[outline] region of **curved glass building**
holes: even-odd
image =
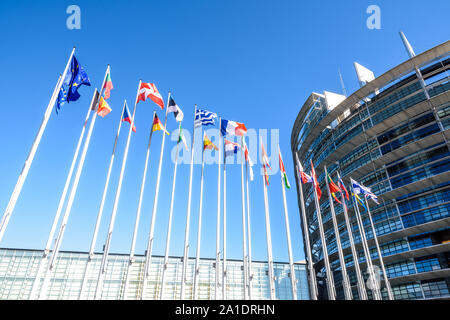
[[[394,299],[450,299],[450,98],[450,40],[418,55],[414,54],[406,39],[403,39],[411,58],[376,78],[370,75],[370,71],[355,63],[361,88],[347,97],[329,92],[311,94],[301,108],[292,130],[291,145],[295,167],[299,168],[296,156],[308,175],[313,162],[323,194],[320,200],[321,220],[317,215],[312,184],[301,184],[296,173],[298,197],[311,291],[316,291],[318,299],[332,299],[327,283],[334,287],[336,299],[345,299],[344,290],[350,287],[352,299],[362,299],[365,291],[369,300],[375,298],[368,280],[367,264],[371,262],[375,267],[384,265]],[[366,259],[364,252],[364,243],[352,199],[347,203],[349,224],[353,238],[349,237],[343,206],[334,201],[337,234],[333,225],[333,219],[326,187],[324,166],[335,183],[340,175],[345,185],[349,185],[351,178],[368,187],[378,196],[379,204],[368,202],[382,257],[382,262],[378,255],[368,213],[363,207],[359,207],[370,258]],[[389,299],[386,284],[381,274],[379,283],[382,299]],[[301,185],[305,204],[302,211]],[[363,278],[358,282],[358,267]],[[322,228],[325,241],[320,238]],[[355,256],[350,239],[354,242]],[[338,257],[342,253],[344,264]],[[327,263],[332,271],[327,273]],[[356,266],[354,256],[358,262]]]

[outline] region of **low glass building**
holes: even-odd
[[[380,203],[369,202],[378,240],[389,280],[395,299],[437,299],[450,298],[450,75],[450,40],[417,55],[411,54],[411,58],[378,77],[373,77],[363,83],[360,89],[347,96],[327,92],[311,94],[301,108],[292,130],[291,143],[294,164],[297,168],[296,154],[306,173],[310,173],[312,160],[316,169],[320,187],[324,193],[320,201],[322,224],[325,236],[325,243],[321,242],[320,230],[314,201],[312,184],[303,184],[305,211],[301,210],[301,199],[298,176],[296,178],[305,249],[312,285],[318,285],[318,299],[327,299],[325,260],[323,246],[327,247],[337,299],[344,299],[342,271],[325,181],[325,168],[336,183],[338,172],[348,187],[351,178],[370,188],[378,197]],[[342,206],[335,202],[337,227],[354,300],[359,298],[354,261]],[[350,224],[361,270],[366,282],[368,277],[366,261],[361,240],[361,234],[354,212],[353,201],[348,201]],[[367,211],[360,207],[364,227],[370,252],[374,265],[381,265]],[[387,292],[382,280],[382,297],[387,300]],[[367,290],[368,298],[372,300],[371,290]],[[371,71],[364,68],[367,75]]]
[[[34,282],[43,253],[39,250],[9,249],[0,249],[0,299],[28,299]],[[66,299],[75,300],[79,298],[89,253],[61,251],[52,276],[45,299]],[[115,300],[128,299],[132,300],[138,299],[140,290],[142,286],[142,277],[144,266],[144,256],[136,255],[131,271],[128,295],[124,297],[124,286],[129,260],[129,254],[110,254],[103,286],[101,299]],[[214,299],[215,289],[215,259],[201,259],[200,264],[198,298],[204,300]],[[252,300],[270,299],[267,262],[252,261]],[[227,299],[244,299],[243,290],[243,262],[236,260],[227,260]],[[176,257],[170,257],[166,276],[165,299],[180,299],[182,258]],[[292,299],[292,294],[289,264],[274,262],[276,299],[287,300]],[[142,299],[159,299],[159,293],[164,257],[153,255],[148,283]],[[101,262],[102,254],[94,254],[87,280],[85,299],[94,299],[97,282]],[[297,294],[299,300],[309,300],[309,295],[305,264],[301,262],[294,264],[297,282]],[[185,287],[185,299],[193,299],[192,283],[195,259],[190,257],[188,264],[187,277],[187,283]]]

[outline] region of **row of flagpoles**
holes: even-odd
[[[311,297],[316,300],[318,296],[316,273],[313,264],[313,259],[311,249],[311,241],[309,237],[308,222],[303,192],[303,184],[312,183],[312,188],[315,205],[320,238],[326,276],[325,280],[327,293],[330,300],[336,300],[336,285],[329,259],[327,245],[327,239],[325,235],[320,205],[320,199],[322,194],[314,167],[311,160],[311,175],[306,174],[299,160],[297,152],[295,153],[296,169],[298,181],[299,194],[304,236],[307,259]],[[350,201],[350,195],[338,171],[338,185],[333,180],[324,166],[325,182],[327,190],[333,228],[342,278],[342,284],[345,300],[353,300],[351,287],[343,252],[333,200],[342,205],[344,218],[355,268],[358,292],[360,300],[367,300],[368,297],[355,244],[346,201]],[[359,207],[363,207],[367,213],[377,252],[386,288],[388,299],[393,300],[394,298],[382,256],[368,201],[370,199],[378,204],[378,198],[370,189],[350,178],[351,184],[350,188],[352,196],[354,211],[363,249],[369,275],[367,287],[371,290],[374,300],[382,300],[380,285],[369,249],[366,233]],[[335,194],[340,193],[340,200]],[[359,197],[364,196],[364,201]]]
[[[227,257],[226,158],[241,151],[241,182],[244,284],[244,299],[252,299],[252,273],[249,180],[253,180],[253,166],[245,140],[247,130],[244,124],[219,118],[216,113],[199,109],[195,105],[191,153],[189,184],[180,298],[184,300],[187,281],[187,266],[189,251],[189,233],[191,213],[195,131],[205,126],[214,125],[218,118],[221,137],[217,147],[204,132],[203,141],[199,215],[193,286],[193,298],[197,300],[199,292],[199,266],[201,238],[203,195],[204,151],[215,149],[219,154],[218,171],[215,284],[215,298],[227,299]],[[45,299],[48,293],[50,282],[56,266],[61,245],[77,190],[97,115],[104,117],[112,110],[107,101],[113,88],[108,64],[99,92],[95,89],[82,128],[53,222],[30,294],[30,299]],[[125,100],[116,134],[100,205],[83,277],[79,298],[87,299],[88,276],[91,272],[93,257],[108,190],[122,123],[129,122],[129,128],[107,234],[103,248],[100,267],[95,290],[95,299],[101,299],[104,279],[107,269],[109,253],[125,171],[132,132],[136,132],[135,117],[138,103],[150,99],[162,109],[166,106],[154,83],[144,83],[140,79],[132,114]],[[91,86],[89,78],[74,56],[75,48],[73,48],[63,73],[58,79],[40,127],[13,192],[0,224],[0,242],[7,227],[55,103],[57,113],[65,103],[78,100],[80,96],[78,90],[81,85]],[[160,131],[169,134],[166,129],[168,112],[173,113],[179,125],[179,136],[176,149],[164,262],[159,294],[160,299],[164,298],[169,254],[178,157],[178,149],[181,142],[188,149],[181,124],[184,114],[169,92],[163,125],[154,110],[148,143],[130,252],[122,298],[128,298],[131,270],[134,262],[135,248],[147,173],[150,149],[153,132]],[[147,248],[145,255],[142,285],[138,290],[137,297],[144,300],[150,270],[161,173],[164,151],[165,135],[163,133]],[[269,178],[267,168],[271,168],[261,139],[261,148],[264,172],[263,178],[265,214],[269,272],[270,299],[275,299],[275,292],[270,223],[267,189]],[[293,299],[297,299],[296,283],[285,190],[285,186],[290,188],[279,149],[279,158],[283,191],[283,199]],[[241,136],[241,143],[236,143],[226,139],[225,136]],[[221,210],[223,210],[222,233],[222,252],[220,248],[220,236]],[[223,203],[221,202],[222,174],[221,164],[223,164]],[[222,262],[222,283],[220,283],[220,262]],[[244,181],[244,161],[245,163],[245,184]],[[219,290],[222,286],[221,296]]]
[[[198,283],[202,217],[204,154],[205,150],[215,149],[219,153],[218,170],[215,283],[215,299],[220,298],[219,287],[222,287],[222,299],[227,299],[227,258],[226,157],[241,152],[241,181],[244,283],[244,299],[252,299],[252,276],[249,180],[253,180],[252,164],[244,137],[248,131],[243,123],[218,118],[221,137],[216,147],[204,133],[203,142],[198,229],[193,287],[193,298],[198,299]],[[45,298],[54,269],[77,189],[97,115],[105,116],[112,110],[107,101],[113,88],[109,64],[99,91],[95,90],[80,135],[54,219],[30,295],[30,299]],[[95,291],[95,299],[101,299],[104,280],[128,154],[132,131],[137,131],[134,122],[138,103],[150,99],[162,109],[166,106],[154,83],[139,82],[132,115],[125,100],[114,143],[108,171],[85,269],[79,299],[86,298],[87,276],[90,270],[107,193],[122,121],[130,123],[111,215]],[[78,88],[82,85],[90,86],[89,78],[74,56],[74,48],[53,92],[40,127],[0,223],[0,242],[7,227],[55,103],[57,112],[63,104],[79,99]],[[311,177],[304,172],[296,153],[296,160],[302,216],[310,282],[311,298],[318,299],[317,286],[311,251],[302,187],[302,183],[312,183],[325,267],[328,298],[336,299],[336,289],[330,265],[320,209],[321,190],[311,161]],[[346,203],[350,200],[348,192],[340,177],[337,186],[333,181],[324,167],[333,226],[342,274],[345,299],[353,299],[338,229],[333,199],[342,205],[356,272],[360,299],[367,299],[365,288],[353,239]],[[123,297],[128,296],[131,269],[135,260],[135,248],[148,166],[150,149],[153,132],[160,131],[169,134],[166,129],[168,112],[173,113],[179,125],[179,136],[176,148],[176,158],[180,142],[187,148],[181,125],[184,115],[169,92],[163,125],[154,110],[148,144],[126,276]],[[366,187],[352,180],[351,188],[357,222],[370,276],[374,299],[381,300],[381,293],[376,278],[358,205],[363,205],[368,214],[389,298],[394,299],[386,273],[368,203],[368,198],[377,201],[377,197]],[[187,280],[187,270],[191,211],[195,132],[205,126],[214,125],[218,114],[205,110],[199,109],[195,105],[189,181],[180,299],[184,299]],[[165,135],[163,133],[147,248],[145,254],[143,280],[138,292],[138,298],[144,299],[150,270],[162,164],[164,152]],[[269,277],[270,298],[275,300],[275,292],[269,208],[267,190],[269,175],[267,169],[271,167],[261,139],[261,156],[263,168],[263,183]],[[290,186],[279,149],[279,159],[292,293],[293,300],[297,298],[296,283],[285,189]],[[178,159],[175,159],[164,261],[159,298],[164,298],[170,241]],[[220,252],[220,238],[221,208],[223,213],[222,222],[223,247]],[[52,248],[52,243],[66,200],[67,204]],[[226,136],[241,136],[241,144],[227,140]],[[223,162],[223,199],[221,199],[221,166]],[[91,113],[93,114],[82,149],[81,147]],[[69,189],[77,160],[78,164],[70,191]],[[222,283],[220,283],[220,264],[222,260]],[[341,201],[336,197],[336,193],[341,193]],[[364,195],[365,203],[360,199],[358,195]],[[244,179],[244,161],[245,165],[245,184]]]

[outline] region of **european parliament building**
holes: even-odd
[[[129,254],[110,254],[103,285],[101,300],[114,300],[159,299],[160,295],[161,277],[164,264],[164,257],[153,256],[145,292],[141,292],[145,259],[144,255],[136,255],[130,273],[130,281],[126,296],[124,296],[125,279],[129,263]],[[102,257],[100,253],[93,256],[91,270],[86,274],[87,280],[85,290],[80,297],[83,279],[85,275],[88,252],[79,252],[61,251],[49,284],[47,295],[43,299],[61,300],[94,299]],[[43,250],[0,249],[0,299],[6,300],[25,299],[29,298],[43,253]],[[198,299],[203,300],[215,299],[215,259],[200,259]],[[268,268],[267,262],[252,261],[252,299],[257,300],[270,299]],[[183,261],[178,257],[170,257],[166,272],[166,285],[163,298],[173,300],[180,299],[181,280]],[[243,262],[236,260],[227,260],[227,299],[244,299],[243,272]],[[276,299],[285,300],[292,300],[292,293],[289,264],[274,262],[274,267]],[[303,300],[309,300],[309,295],[305,264],[301,262],[294,264],[295,275],[297,282],[297,298]],[[195,265],[195,258],[189,258],[188,263],[186,285],[184,290],[186,299],[193,299],[193,273]]]
[[[342,205],[335,203],[335,216],[341,247],[337,244],[326,186],[324,166],[335,183],[339,174],[348,187],[351,178],[368,187],[378,196],[379,204],[368,202],[386,272],[394,299],[450,299],[450,293],[450,111],[450,41],[445,42],[416,56],[403,34],[401,34],[410,58],[376,78],[370,70],[355,63],[361,88],[348,96],[328,92],[311,94],[301,108],[292,130],[291,143],[294,164],[298,167],[297,156],[305,172],[309,173],[313,162],[323,194],[320,203],[322,223],[320,227],[311,184],[301,184],[296,174],[297,190],[303,186],[304,211],[300,191],[298,197],[310,285],[318,291],[318,299],[329,299],[326,283],[333,282],[336,299],[344,299],[344,284],[339,256],[342,253],[353,299],[361,299],[357,284],[356,268]],[[356,219],[354,201],[347,202],[348,214],[358,265],[366,283],[368,278],[367,267],[360,230]],[[380,261],[367,210],[360,206],[363,229],[373,264],[380,266]],[[383,300],[388,298],[385,282],[381,276],[381,292]],[[327,276],[326,263],[330,265],[332,280]],[[366,288],[368,299],[373,299],[372,291]],[[320,228],[325,235],[322,241]]]

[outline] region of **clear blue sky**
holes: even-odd
[[[397,31],[404,31],[417,54],[449,39],[449,1],[338,1],[109,1],[1,1],[0,6],[1,35],[0,68],[0,89],[3,121],[0,127],[0,149],[2,153],[0,164],[0,210],[3,214],[58,77],[62,71],[73,46],[77,46],[76,57],[91,79],[92,87],[81,87],[81,100],[63,106],[61,113],[52,115],[1,246],[22,248],[43,249],[51,226],[93,88],[100,86],[107,63],[111,65],[111,75],[114,86],[109,102],[114,111],[104,119],[98,118],[62,246],[63,250],[87,251],[90,244],[121,108],[124,98],[133,104],[139,79],[156,83],[165,100],[170,89],[185,114],[184,128],[191,130],[194,104],[218,113],[228,119],[244,122],[250,129],[279,129],[281,150],[293,189],[287,192],[295,261],[304,258],[290,147],[291,129],[300,107],[312,91],[321,92],[325,90],[341,93],[337,69],[341,70],[348,93],[358,88],[352,62],[357,61],[379,75],[408,58]],[[153,103],[138,104],[137,134],[133,135],[112,244],[111,252],[129,253],[152,111],[156,108]],[[242,258],[240,184],[240,167],[236,165],[228,169],[228,258]],[[217,166],[211,165],[205,169],[205,188],[202,257],[215,257],[216,190]],[[153,254],[164,254],[173,165],[169,160],[173,141],[166,142]],[[288,261],[279,174],[271,178],[269,193],[274,259],[278,261]],[[257,175],[251,187],[253,258],[261,261],[267,258],[261,176]],[[182,256],[186,212],[189,165],[180,165],[178,174],[171,255]],[[136,253],[143,253],[146,246],[151,214],[161,135],[154,134],[150,163]],[[126,135],[122,133],[96,250],[101,250],[108,226]],[[195,255],[200,168],[197,164],[194,176],[190,255]],[[81,30],[67,30],[66,7],[76,3],[81,9]],[[381,30],[368,30],[366,7],[376,3],[381,9]],[[177,127],[171,115],[167,124],[170,132]]]

